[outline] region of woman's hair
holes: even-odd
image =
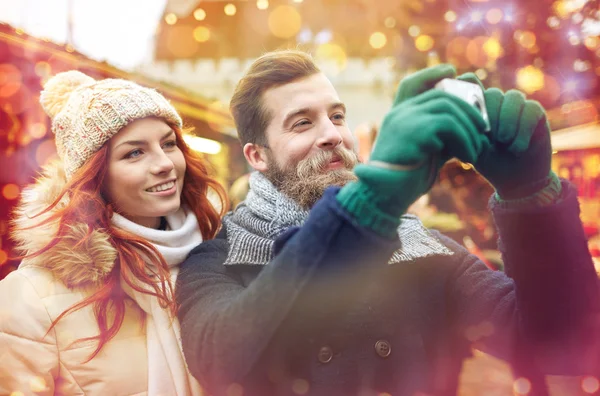
[[[177,309],[171,282],[169,267],[162,256],[153,245],[143,238],[115,227],[111,223],[113,205],[105,201],[102,192],[103,183],[107,173],[109,157],[109,148],[106,143],[73,175],[54,202],[39,215],[53,210],[51,215],[36,226],[42,225],[54,221],[58,223],[58,231],[52,240],[44,247],[36,252],[28,252],[24,258],[37,256],[51,249],[68,233],[70,224],[81,223],[88,224],[87,236],[77,244],[85,245],[92,236],[93,231],[100,230],[108,235],[109,239],[117,254],[113,268],[100,288],[88,297],[64,311],[52,323],[48,332],[66,315],[92,304],[100,331],[99,335],[75,341],[85,341],[98,340],[98,345],[87,361],[93,359],[107,342],[117,334],[125,317],[125,294],[120,285],[121,276],[131,288],[157,298],[161,307],[166,308],[174,317]],[[170,125],[177,135],[177,145],[184,155],[186,166],[181,204],[190,210],[196,215],[201,233],[204,239],[212,239],[219,230],[221,217],[228,206],[226,194],[222,186],[210,177],[206,161],[188,147],[183,140],[181,129],[174,125]],[[218,210],[209,200],[209,195],[220,201]],[[63,207],[56,206],[65,195],[68,199],[68,204]],[[145,289],[138,284],[149,286]]]

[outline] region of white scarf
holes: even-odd
[[[169,313],[161,308],[156,297],[141,293],[132,288],[121,278],[122,289],[147,313],[146,326],[148,369],[148,396],[166,395],[187,396],[202,395],[201,387],[193,376],[189,372],[183,356],[179,323],[177,319],[171,320]],[[169,230],[163,231],[141,226],[115,213],[112,218],[113,225],[148,240],[162,255],[170,268],[171,282],[175,283],[180,264],[194,247],[202,242],[202,236],[200,232],[196,216],[191,211],[187,213],[181,208],[176,214],[166,216]]]

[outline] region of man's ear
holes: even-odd
[[[243,152],[246,159],[250,166],[256,170],[262,172],[266,171],[268,168],[267,157],[265,152],[266,148],[262,146],[252,143],[246,143],[243,148]]]

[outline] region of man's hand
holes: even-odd
[[[346,185],[338,195],[338,201],[364,225],[371,226],[372,220],[360,218],[369,216],[369,212],[357,203],[354,196],[361,196],[362,201],[366,201],[391,218],[399,218],[413,202],[428,191],[442,165],[450,158],[456,157],[466,162],[474,162],[487,147],[489,143],[487,136],[481,132],[487,127],[485,122],[478,111],[466,102],[443,91],[431,89],[439,80],[455,76],[454,68],[447,65],[442,65],[427,69],[408,77],[402,81],[392,108],[385,117],[379,132],[369,163],[358,165],[354,170],[360,181]]]
[[[490,137],[491,145],[482,152],[477,161],[473,163],[475,167],[494,187],[501,198],[505,200],[523,198],[536,193],[544,187],[548,178],[551,167],[551,152],[550,129],[544,109],[538,102],[526,99],[522,93],[516,90],[510,90],[505,93],[495,88],[485,89],[478,78],[471,72],[458,77],[458,79],[478,84],[484,89],[485,100],[491,128]]]

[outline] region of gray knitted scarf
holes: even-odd
[[[234,211],[227,214],[223,219],[223,223],[226,228],[229,247],[229,253],[224,265],[267,265],[271,260],[274,241],[283,231],[292,226],[302,226],[308,215],[308,211],[304,210],[290,198],[280,192],[260,172],[253,172],[249,180],[249,191],[245,201],[238,205]],[[394,253],[390,260],[390,264],[409,261],[430,256],[448,256],[454,254],[428,232],[417,217],[410,215],[404,215],[398,231],[399,237],[402,243],[402,248]]]

